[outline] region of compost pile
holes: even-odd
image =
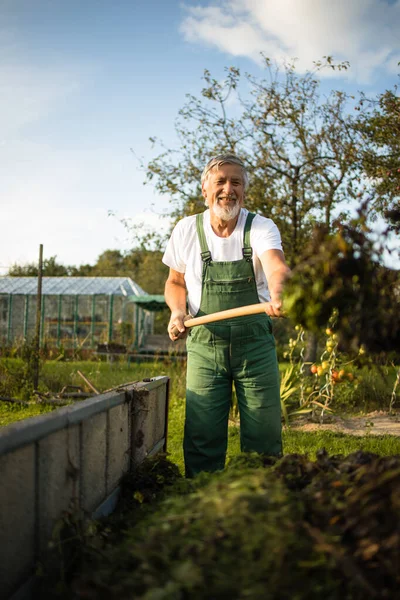
[[[322,449],[314,462],[301,455],[287,455],[280,460],[251,455],[238,455],[222,473],[201,476],[191,481],[177,478],[166,459],[151,460],[147,476],[131,480],[125,500],[131,503],[131,514],[141,512],[146,505],[154,510],[144,510],[144,518],[132,525],[128,512],[124,517],[126,528],[118,544],[103,541],[103,546],[85,557],[85,563],[69,584],[69,598],[159,600],[258,599],[263,598],[282,600],[396,598],[400,583],[400,456],[382,457],[360,451],[348,456],[330,456]],[[163,483],[167,483],[162,499],[157,501]]]

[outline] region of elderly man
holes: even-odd
[[[163,258],[170,271],[165,288],[165,298],[171,312],[168,329],[170,338],[175,340],[186,335],[184,322],[187,301],[190,315],[197,316],[267,301],[265,313],[235,318],[188,329],[187,346],[188,359],[187,366],[186,413],[184,440],[185,471],[188,478],[202,471],[216,471],[224,468],[227,446],[228,420],[234,383],[240,415],[240,438],[242,451],[279,455],[282,450],[279,374],[271,318],[282,316],[281,295],[284,281],[289,272],[282,249],[279,231],[271,219],[250,213],[244,206],[248,177],[243,162],[233,154],[221,154],[211,159],[204,169],[201,180],[203,194],[208,211],[184,218],[174,228]]]

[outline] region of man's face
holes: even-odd
[[[235,219],[244,203],[244,184],[242,170],[239,165],[225,163],[218,168],[211,171],[202,187],[203,197],[207,200],[211,213],[224,221]]]

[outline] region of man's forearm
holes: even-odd
[[[170,273],[165,285],[164,297],[171,311],[170,321],[168,327],[168,332],[171,340],[175,341],[185,335],[184,318],[186,314],[186,287],[184,275],[170,268]]]
[[[290,269],[286,266],[282,266],[282,267],[272,272],[268,280],[268,286],[271,298],[271,301],[281,299],[282,294],[283,290],[284,284],[290,273]]]
[[[284,283],[290,274],[290,270],[285,260],[283,252],[279,250],[269,250],[262,254],[260,258],[267,281],[270,297],[270,301],[267,305],[266,311],[269,316],[274,317],[282,317],[282,299],[281,299]]]
[[[186,312],[186,288],[179,283],[167,281],[165,287],[165,293],[164,291],[165,300],[172,313],[182,312],[184,315]]]

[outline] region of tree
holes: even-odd
[[[124,253],[119,250],[109,249],[100,254],[94,265],[86,264],[79,266],[65,266],[57,263],[56,256],[43,260],[43,276],[59,276],[124,277],[130,277],[144,289],[148,294],[162,294],[169,269],[162,262],[162,252],[158,250],[153,250],[137,248]],[[32,262],[24,265],[14,264],[8,271],[8,276],[38,276],[38,266]]]
[[[287,315],[307,330],[317,332],[327,325],[330,319],[337,334],[340,350],[358,352],[361,347],[373,353],[399,352],[400,346],[399,272],[384,267],[378,262],[383,247],[374,243],[371,237],[371,232],[366,223],[365,213],[362,209],[357,217],[349,225],[339,227],[333,235],[320,228],[315,231],[285,287],[284,304]]]
[[[127,252],[123,252],[119,250],[105,250],[99,257],[94,265],[84,265],[72,269],[71,274],[78,276],[129,277],[143,288],[143,290],[150,294],[163,294],[165,281],[168,275],[168,267],[162,263],[162,252],[159,250],[152,250],[140,248],[136,248]]]
[[[250,210],[273,218],[281,232],[288,262],[293,265],[314,224],[322,223],[330,229],[334,216],[340,215],[343,221],[348,217],[349,199],[357,200],[360,194],[359,131],[354,128],[354,119],[347,110],[348,99],[342,92],[333,92],[325,99],[320,98],[318,72],[326,68],[346,68],[347,64],[335,65],[329,56],[324,62],[316,63],[314,70],[302,75],[297,75],[294,62],[279,67],[273,66],[269,58],[264,58],[266,79],[260,80],[248,74],[242,78],[238,69],[232,67],[226,70],[227,76],[223,82],[213,78],[208,70],[204,74],[205,85],[199,98],[188,94],[186,105],[180,110],[176,125],[179,146],[173,149],[162,146],[162,152],[145,166],[147,182],[153,182],[158,193],[169,195],[173,206],[172,216],[176,218],[204,210],[200,184],[201,171],[210,156],[226,151],[232,151],[240,155],[248,167],[251,182],[247,194],[247,205]],[[238,94],[241,83],[248,91],[243,98]]]
[[[333,316],[341,349],[355,351],[361,347],[373,353],[400,352],[400,312],[399,307],[400,271],[384,267],[381,263],[382,254],[388,250],[388,240],[391,232],[400,233],[400,101],[396,85],[393,90],[387,90],[371,100],[362,93],[356,110],[360,113],[354,127],[363,136],[360,157],[360,166],[372,192],[362,205],[357,218],[353,219],[348,226],[342,226],[333,234],[317,231],[294,271],[285,291],[285,306],[289,316],[309,330],[317,331]],[[376,241],[370,224],[379,216],[386,221],[387,226]]]
[[[82,275],[83,270],[87,275],[96,276],[106,276],[110,277],[123,276],[132,276],[128,266],[127,267],[125,256],[120,250],[114,249],[107,249],[98,256],[96,263],[92,267],[88,269],[88,265],[83,265],[82,271],[79,267],[77,274]]]
[[[393,90],[387,90],[375,99],[369,99],[362,93],[359,105],[360,115],[357,125],[364,138],[364,150],[362,156],[362,165],[376,192],[376,201],[374,205],[374,210],[390,223],[388,228],[400,234],[400,98],[398,94],[398,87],[394,86]]]
[[[70,275],[71,269],[74,268],[57,263],[57,256],[53,256],[43,261],[43,276],[65,276]],[[16,264],[12,265],[8,271],[8,276],[22,277],[29,276],[38,276],[38,265],[35,263],[26,263],[28,264],[20,265]]]

